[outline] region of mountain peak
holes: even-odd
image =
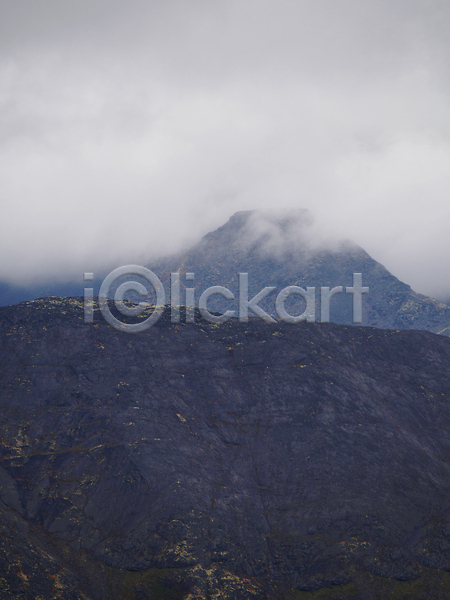
[[[400,281],[355,243],[338,237],[332,229],[328,230],[314,219],[307,209],[285,211],[267,211],[251,210],[235,212],[224,225],[206,235],[195,245],[184,253],[162,260],[149,267],[165,281],[170,281],[170,273],[195,273],[196,294],[200,295],[206,289],[213,286],[226,287],[234,295],[234,300],[226,301],[218,296],[211,299],[209,308],[218,312],[237,309],[239,294],[239,273],[248,273],[249,294],[256,295],[265,287],[273,287],[274,293],[261,301],[260,306],[269,314],[276,317],[274,299],[281,290],[294,287],[315,288],[316,307],[315,317],[321,319],[321,288],[340,289],[333,297],[330,308],[330,321],[343,324],[353,324],[352,295],[345,290],[352,287],[353,273],[361,273],[363,285],[369,288],[369,293],[364,297],[362,324],[376,327],[399,329],[426,329],[446,335],[450,334],[450,307],[416,294],[408,285]],[[291,300],[290,314],[302,314],[304,307],[301,300]]]
[[[330,249],[344,242],[330,232],[326,233],[316,222],[308,209],[292,209],[290,210],[277,210],[269,211],[255,210],[239,211],[233,214],[224,225],[204,236],[197,246],[204,251],[206,245],[210,251],[211,247],[225,249],[229,252],[233,249],[243,252],[255,251],[260,254],[280,258],[293,253],[298,255],[324,248]]]

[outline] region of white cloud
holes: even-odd
[[[0,278],[22,283],[41,278],[78,278],[83,271],[99,271],[136,257],[145,259],[177,250],[224,222],[234,211],[256,208],[308,208],[327,227],[352,238],[401,278],[423,293],[450,295],[450,253],[447,240],[450,141],[448,43],[447,27],[450,7],[446,2],[295,1],[169,2],[68,2],[16,0],[14,4],[3,2],[0,29],[0,207]]]

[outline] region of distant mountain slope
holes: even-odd
[[[220,285],[227,287],[238,297],[238,273],[246,271],[249,275],[249,299],[266,286],[275,286],[276,290],[259,304],[269,313],[275,315],[275,298],[277,293],[287,286],[316,287],[316,321],[320,321],[320,289],[323,285],[328,287],[343,286],[344,293],[334,295],[330,301],[330,321],[343,324],[352,324],[352,295],[345,293],[345,286],[352,286],[354,273],[362,273],[362,284],[369,287],[369,293],[363,295],[363,325],[397,329],[423,329],[450,336],[450,306],[415,292],[367,254],[364,250],[352,242],[328,243],[325,239],[312,250],[309,244],[314,243],[309,230],[312,221],[307,211],[300,211],[289,218],[282,219],[254,211],[246,211],[234,214],[225,225],[207,235],[187,252],[159,261],[149,267],[162,278],[168,289],[170,273],[177,271],[183,274],[192,271],[195,275],[195,282],[186,282],[187,287],[197,286],[197,296],[209,286]],[[237,309],[237,302],[211,300],[211,306],[217,310]],[[304,306],[292,303],[291,314],[301,314]]]
[[[58,282],[51,283],[44,285],[20,286],[0,281],[0,306],[4,306],[16,304],[26,301],[31,301],[39,298],[52,296],[65,297],[76,297],[82,295],[84,284],[82,280],[82,273],[80,273],[80,282],[68,282],[64,283]]]
[[[196,288],[196,302],[203,291],[212,285],[227,286],[238,298],[239,272],[246,272],[249,276],[249,299],[267,285],[277,289],[259,303],[268,313],[275,316],[275,296],[286,286],[316,287],[316,321],[321,321],[320,287],[343,286],[344,292],[333,296],[330,301],[330,321],[342,324],[353,324],[351,294],[345,294],[345,288],[353,284],[353,273],[362,273],[362,284],[369,287],[369,293],[363,296],[363,325],[396,329],[423,329],[450,336],[450,306],[415,292],[367,254],[362,248],[350,241],[336,243],[326,239],[316,241],[309,211],[299,211],[283,218],[256,211],[242,211],[233,215],[226,224],[205,236],[188,251],[160,260],[148,265],[163,281],[169,300],[170,272],[181,272],[181,302],[184,303],[184,286]],[[82,296],[84,286],[93,287],[96,295],[102,282],[99,278],[90,283],[83,283],[80,272],[80,281],[22,288],[0,282],[0,305],[7,305],[46,296]],[[209,301],[210,309],[221,311],[238,308],[237,301],[225,301],[216,296]],[[303,301],[292,296],[285,304],[292,315],[300,314],[304,311]],[[188,272],[194,273],[195,280],[186,282],[184,276]]]
[[[132,335],[110,328],[96,311],[93,325],[84,323],[81,299],[49,299],[0,309],[1,446],[0,451],[0,590],[2,599],[118,600],[158,598],[186,600],[250,600],[447,598],[450,582],[450,444],[450,339],[423,331],[394,331],[329,324],[267,324],[259,319],[215,325],[197,319],[197,324],[171,324],[168,310],[149,331]]]

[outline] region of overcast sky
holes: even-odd
[[[283,207],[308,208],[324,226],[356,241],[397,276],[421,293],[450,298],[450,2],[446,0],[177,0],[76,0],[0,0],[0,279],[24,284],[40,280],[81,278],[83,272],[116,267],[131,259],[144,260],[178,250],[219,226],[236,210]]]

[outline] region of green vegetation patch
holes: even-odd
[[[147,593],[151,591],[151,597],[160,600],[181,600],[186,595],[187,590],[181,586],[175,583],[167,583],[173,581],[179,569],[159,569],[154,568],[141,572],[134,572],[128,571],[123,578],[116,600],[137,600],[142,597],[141,593],[145,591]]]
[[[356,581],[342,586],[327,587],[311,592],[295,590],[290,590],[286,595],[286,600],[354,600],[366,597],[375,600],[416,600],[420,598],[426,598],[432,600],[447,600],[450,596],[450,573],[445,571],[421,567],[421,577],[411,581],[401,581],[393,579],[380,577],[367,573],[358,573]]]

